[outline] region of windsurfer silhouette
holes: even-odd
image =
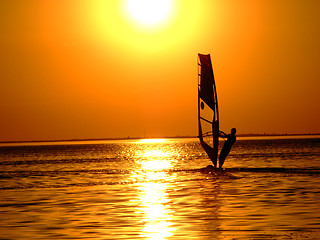
[[[234,144],[236,140],[236,135],[235,137],[236,132],[236,128],[232,128],[231,130],[231,134],[227,134],[222,131],[219,131],[219,137],[223,138],[227,138],[227,139],[224,144],[223,148],[221,150],[219,157],[219,168],[222,168],[223,165],[225,160],[231,149],[233,144]]]

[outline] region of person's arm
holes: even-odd
[[[228,137],[227,136],[227,134],[222,131],[219,131],[219,137],[224,138]]]

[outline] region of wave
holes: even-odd
[[[252,173],[280,173],[278,174],[284,173],[297,174],[316,175],[320,175],[320,168],[222,168],[224,169],[215,168],[210,165],[205,168],[193,169],[183,169],[171,170],[174,171],[186,171],[186,172],[190,171],[194,171],[206,173],[245,173],[243,172]]]
[[[204,168],[177,169],[150,170],[122,169],[93,169],[71,170],[63,170],[41,171],[0,171],[0,178],[5,178],[19,176],[23,177],[26,176],[41,176],[64,175],[74,174],[77,175],[82,173],[95,174],[130,174],[133,172],[166,172],[170,173],[177,172],[191,172],[214,173],[242,173],[246,172],[251,173],[280,173],[303,174],[311,174],[320,175],[320,168],[222,168],[224,169],[215,168],[210,165],[208,167]]]
[[[93,163],[116,162],[120,160],[116,158],[92,158],[90,159],[61,159],[55,160],[57,159],[39,160],[26,160],[8,161],[4,161],[0,162],[0,165],[22,165],[26,164],[30,165],[51,164],[61,164],[80,163]]]
[[[154,171],[152,170],[139,170],[139,171],[131,169],[92,169],[84,170],[62,171],[58,170],[54,171],[0,171],[0,178],[4,181],[0,189],[1,190],[37,189],[51,189],[77,187],[85,187],[107,185],[140,184],[147,182],[165,182],[202,181],[207,181],[208,178],[212,180],[230,180],[255,176],[258,174],[266,174],[270,177],[270,174],[281,177],[288,176],[296,176],[300,175],[305,176],[314,176],[319,177],[320,173],[320,168],[229,168],[219,169],[209,166],[205,168],[173,169],[167,169]],[[131,179],[127,177],[134,172],[136,175],[153,172],[152,173],[162,172],[170,174],[179,173],[185,173],[174,179],[154,179],[150,180],[140,179]],[[80,175],[80,177],[85,177],[85,179],[96,179],[96,181],[86,180],[82,179],[82,181],[77,183],[71,183],[61,182],[58,178],[56,184],[47,184],[47,178],[44,183],[39,179],[45,178],[64,177],[61,179],[65,179],[65,176],[70,176],[70,179],[74,179],[73,175]],[[20,178],[27,178],[34,179],[25,184]],[[106,175],[115,176],[111,178],[106,178]],[[248,173],[246,174],[239,174],[240,173]],[[105,181],[100,180],[105,179]]]
[[[199,181],[203,181],[204,179],[205,178],[197,177],[199,178],[180,179],[176,179],[172,180],[168,179],[159,179],[143,180],[131,179],[133,180],[113,181],[107,181],[85,182],[77,183],[53,184],[49,184],[37,185],[33,184],[26,186],[19,185],[11,186],[7,186],[0,187],[0,190],[17,190],[38,189],[57,189],[61,188],[82,187],[88,187],[108,185],[127,185],[134,184],[151,183],[149,182],[156,183],[173,183],[182,182]]]
[[[302,174],[320,174],[320,168],[226,168],[225,171],[230,172],[244,172],[261,173],[259,172],[266,173],[283,173]]]

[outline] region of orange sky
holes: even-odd
[[[55,1],[33,0],[0,1],[1,62],[0,67],[1,80],[0,87],[0,141],[121,137],[197,135],[197,53],[211,53],[216,81],[219,104],[221,130],[228,131],[232,127],[236,127],[239,133],[319,133],[320,111],[319,91],[320,87],[320,18],[319,14],[320,0],[267,0],[255,1],[173,0],[168,18],[161,25],[145,27],[135,22],[125,9],[125,0],[73,0]]]

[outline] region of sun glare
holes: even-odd
[[[127,0],[125,6],[126,6],[126,10],[131,19],[132,19],[140,25],[147,27],[153,27],[161,24],[165,22],[169,17],[172,11],[172,0]]]

